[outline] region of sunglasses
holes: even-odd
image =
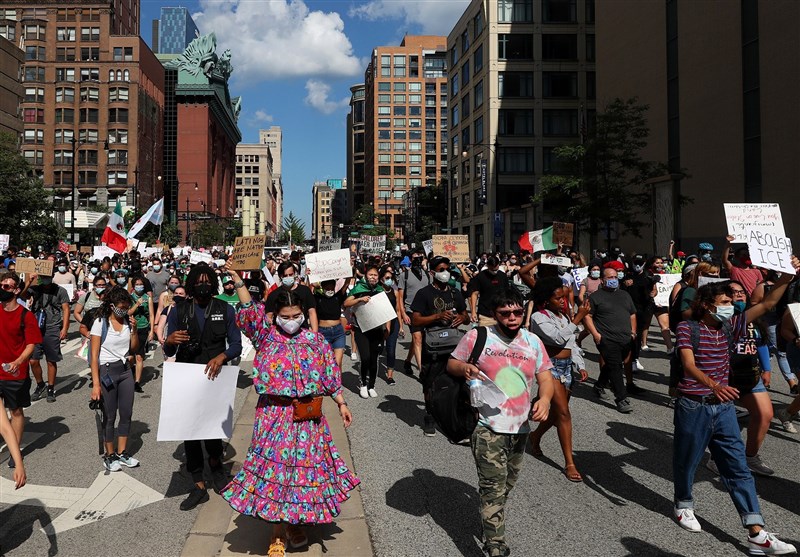
[[[496,314],[497,313],[500,317],[507,318],[513,315],[516,317],[520,317],[524,316],[525,310],[523,309],[517,309],[515,310],[497,310]]]
[[[745,292],[744,290],[740,289],[731,289],[731,293],[735,295],[738,294],[744,294]]]

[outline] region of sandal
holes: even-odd
[[[566,478],[570,481],[575,483],[579,483],[583,481],[583,479],[581,475],[574,464],[570,464],[565,467],[564,472]],[[572,470],[575,472],[570,473],[570,470]]]
[[[268,550],[268,557],[285,557],[285,542],[279,537],[275,537],[271,543]]]
[[[299,549],[308,545],[308,538],[303,529],[295,525],[291,525],[286,527],[286,535],[289,547],[293,549]]]

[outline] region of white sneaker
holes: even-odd
[[[637,371],[644,371],[644,366],[640,363],[639,359],[636,359],[634,363],[634,366]]]
[[[374,388],[372,388],[368,390],[368,393],[369,397],[374,398],[375,398],[379,395],[378,394]]]
[[[130,468],[138,467],[141,464],[138,460],[131,456],[125,451],[116,455],[118,460],[120,464]]]
[[[775,416],[781,423],[784,430],[789,433],[796,434],[798,431],[792,423],[793,416],[789,414],[786,409],[782,409],[777,412]]]
[[[116,454],[112,454],[103,457],[103,463],[106,470],[110,472],[117,472],[121,470],[121,465],[119,460]]]
[[[642,344],[640,350],[641,348],[641,351],[647,352],[651,350],[649,346],[646,344]]]
[[[762,529],[755,537],[748,536],[749,553],[752,555],[779,555],[792,554],[796,553],[796,549],[794,545],[782,541],[777,538],[775,534],[766,531]]]
[[[674,516],[679,525],[684,529],[691,532],[701,532],[702,530],[700,523],[696,518],[693,509],[683,508],[682,509],[674,508]]]
[[[357,362],[358,360],[358,354],[356,353],[352,353],[350,357],[352,362]]]
[[[361,386],[359,390],[359,395],[360,397],[365,399],[369,397],[368,390],[366,386]]]
[[[770,476],[774,475],[775,471],[765,464],[759,455],[756,455],[752,457],[746,457],[748,467],[752,473],[757,475],[764,476]]]

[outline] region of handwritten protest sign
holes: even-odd
[[[336,250],[341,248],[341,239],[337,238],[328,238],[326,239],[321,239],[319,242],[318,251],[320,252]]]
[[[386,235],[378,236],[369,236],[363,235],[360,237],[361,247],[362,251],[366,251],[367,253],[375,255],[378,254],[382,254],[386,248]]]
[[[772,230],[751,228],[748,232],[748,238],[747,242],[751,260],[754,266],[792,274],[796,272],[791,262],[792,248],[790,239],[785,237],[782,232],[778,233]]]
[[[735,243],[749,243],[749,230],[754,228],[768,231],[778,236],[785,236],[780,206],[776,203],[724,203],[724,209],[729,234],[735,236]]]
[[[71,284],[60,284],[59,286],[65,290],[67,294],[67,296],[70,301],[71,302],[75,300],[75,289],[73,285]]]
[[[654,301],[656,306],[661,307],[669,307],[669,297],[675,285],[681,280],[682,276],[679,272],[674,274],[662,274],[657,276],[661,279],[656,284],[656,295]]]
[[[421,242],[423,243],[422,244],[425,256],[427,257],[433,250],[433,240],[425,240]]]
[[[574,230],[574,224],[572,223],[553,222],[553,242],[556,244],[562,244],[568,246],[573,246]]]
[[[306,264],[309,274],[309,281],[313,284],[327,280],[331,280],[351,276],[353,272],[350,263],[350,251],[347,249],[339,249],[337,250],[306,254]]]
[[[356,316],[360,330],[364,332],[371,330],[380,326],[397,317],[396,309],[392,305],[384,291],[379,294],[371,297],[369,303],[354,306],[354,312]]]
[[[796,333],[800,335],[800,303],[793,303],[786,305],[789,311],[792,319],[795,326]]]
[[[33,273],[42,276],[53,276],[53,268],[54,262],[51,260],[43,260],[28,258],[16,258],[16,273]]]
[[[238,237],[235,239],[233,252],[230,258],[231,266],[232,270],[251,270],[260,268],[264,252],[264,246],[266,242],[266,235],[254,235],[256,236]]]
[[[93,246],[81,246],[80,249],[80,253],[89,254],[91,254],[93,251]]]
[[[196,264],[201,263],[210,264],[213,260],[212,254],[207,252],[193,251],[190,255],[189,260],[190,264]],[[260,260],[258,265],[260,267]]]
[[[579,289],[582,283],[588,275],[588,266],[586,267],[576,268],[571,270],[574,278],[575,278],[576,286],[575,285],[576,290]]]
[[[465,262],[470,260],[469,238],[468,235],[432,235],[433,250],[435,255],[447,257],[454,262]]]
[[[541,253],[541,263],[548,265],[554,265],[566,267],[571,267],[572,262],[570,258],[562,256],[558,256],[553,254],[547,253]]]
[[[10,241],[10,235],[6,234],[0,234],[0,251],[6,251],[8,248]]]
[[[106,246],[94,246],[93,251],[93,259],[101,260],[107,257],[111,258],[117,254],[117,252],[110,248]]]

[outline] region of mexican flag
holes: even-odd
[[[114,212],[110,213],[108,223],[101,240],[106,246],[119,253],[125,252],[127,245],[122,208],[118,199]]]
[[[520,248],[531,252],[531,253],[556,249],[557,247],[553,240],[553,227],[551,226],[546,228],[534,231],[522,233],[518,241]]]

